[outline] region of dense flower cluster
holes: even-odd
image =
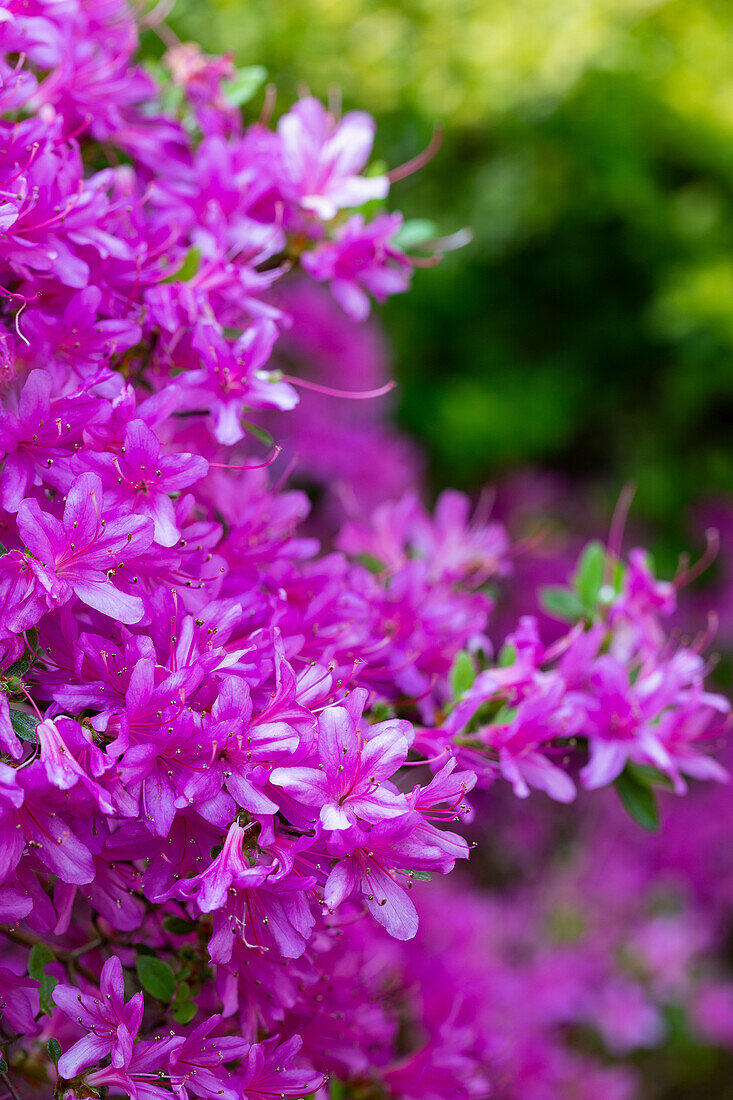
[[[313,98],[303,98],[271,130],[261,121],[244,129],[239,108],[247,75],[188,46],[174,47],[165,59],[161,86],[133,60],[138,35],[129,11],[119,0],[8,0],[0,17],[0,293],[2,300],[0,643],[0,1081],[22,1098],[53,1087],[58,1097],[130,1096],[133,1100],[298,1097],[323,1089],[326,1078],[362,1078],[396,1097],[478,1095],[498,1086],[493,1049],[462,1041],[456,1012],[410,1033],[406,989],[388,983],[410,967],[364,951],[379,926],[398,943],[414,938],[418,923],[412,885],[467,858],[470,845],[450,824],[470,816],[467,792],[502,775],[522,797],[535,785],[563,802],[574,795],[578,758],[589,749],[579,782],[590,788],[613,782],[636,816],[653,806],[652,784],[725,775],[705,749],[723,722],[727,704],[704,688],[705,661],[695,647],[675,648],[660,625],[674,605],[674,588],[654,580],[640,551],[624,567],[617,551],[592,544],[580,561],[573,588],[553,600],[575,625],[548,649],[526,617],[495,653],[488,631],[494,585],[511,571],[512,553],[505,529],[456,493],[444,493],[431,516],[395,476],[384,503],[351,494],[352,514],[328,553],[303,529],[308,498],[268,481],[259,415],[297,405],[299,381],[272,358],[280,332],[297,348],[297,317],[280,285],[295,267],[329,288],[347,315],[361,320],[370,302],[406,288],[412,262],[398,246],[399,216],[370,210],[386,196],[390,180],[368,172],[374,124],[358,111],[336,118]],[[382,431],[372,423],[360,445],[379,451]],[[344,464],[354,485],[361,467]]]

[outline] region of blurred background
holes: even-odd
[[[733,68],[730,63],[733,5],[720,0],[281,0],[178,0],[168,22],[180,37],[197,39],[209,52],[232,50],[238,64],[262,63],[279,91],[277,111],[282,111],[305,84],[322,99],[337,84],[346,107],[362,106],[378,118],[377,157],[393,168],[426,147],[436,121],[446,126],[443,150],[422,172],[394,186],[390,202],[410,217],[430,218],[446,234],[470,225],[474,243],[445,257],[438,270],[417,271],[410,295],[392,299],[383,315],[396,360],[400,423],[426,446],[433,485],[474,486],[526,466],[591,480],[593,497],[607,513],[625,480],[638,484],[634,515],[648,522],[663,557],[689,542],[690,502],[725,495],[733,488],[733,453],[728,436],[733,408]],[[246,109],[256,118],[262,93]]]

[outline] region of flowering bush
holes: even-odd
[[[705,662],[697,646],[679,647],[663,625],[675,608],[676,584],[656,581],[640,549],[623,562],[617,539],[586,547],[569,588],[548,590],[547,606],[568,625],[549,646],[527,615],[494,647],[489,626],[494,586],[511,572],[512,550],[504,528],[449,491],[430,515],[406,481],[370,461],[343,464],[353,485],[370,472],[389,491],[358,494],[329,551],[303,528],[308,498],[269,480],[263,417],[295,408],[299,389],[320,384],[275,365],[276,341],[299,350],[299,322],[292,271],[328,285],[339,308],[362,320],[371,301],[406,289],[413,261],[400,245],[401,219],[381,208],[391,180],[368,170],[374,124],[359,111],[337,118],[312,97],[303,98],[270,130],[265,119],[243,128],[240,108],[257,75],[177,45],[153,75],[134,63],[136,24],[122,2],[8,0],[0,19],[2,347],[0,626],[0,867],[2,1083],[11,1096],[201,1098],[301,1097],[325,1089],[394,1097],[481,1095],[494,1086],[491,1046],[463,1041],[460,1014],[411,1016],[409,953],[392,965],[380,931],[403,943],[418,931],[412,885],[467,858],[470,789],[504,779],[521,799],[538,787],[559,802],[612,782],[634,818],[655,826],[655,786],[726,777],[706,748],[725,720],[727,703],[704,688]],[[377,456],[384,434],[363,427],[357,446]]]

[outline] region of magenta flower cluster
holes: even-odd
[[[334,299],[352,319],[363,319],[371,301],[406,289],[412,262],[399,247],[400,218],[379,207],[389,188],[388,176],[368,173],[374,123],[359,111],[335,118],[315,98],[302,98],[271,130],[263,119],[244,128],[240,106],[243,77],[228,58],[207,59],[192,46],[177,46],[150,73],[134,61],[138,31],[123,0],[8,0],[0,14],[0,295],[2,299],[0,472],[0,1086],[24,1098],[44,1086],[60,1099],[114,1095],[140,1100],[300,1098],[356,1076],[396,1097],[481,1095],[461,1082],[492,1080],[482,1051],[458,1055],[450,1005],[433,1042],[409,1024],[408,981],[394,989],[363,953],[376,924],[400,943],[417,934],[413,883],[449,871],[470,852],[459,823],[471,815],[467,793],[502,776],[522,798],[537,786],[559,801],[613,781],[636,814],[648,808],[655,782],[726,776],[707,750],[725,721],[726,703],[704,687],[705,661],[695,647],[677,648],[661,626],[675,604],[675,588],[654,579],[640,550],[624,566],[617,549],[591,544],[579,563],[573,587],[552,597],[572,626],[547,649],[529,617],[495,650],[489,630],[493,586],[512,570],[512,551],[504,528],[456,493],[444,493],[431,516],[411,491],[371,509],[355,507],[329,550],[303,528],[308,498],[268,479],[262,411],[295,409],[300,383],[272,358],[279,336],[298,346],[297,312],[287,309],[291,273],[329,284]],[[363,435],[379,451],[379,432]]]

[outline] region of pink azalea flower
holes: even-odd
[[[143,617],[144,607],[141,599],[122,591],[113,584],[111,578],[120,567],[123,555],[129,560],[145,550],[152,542],[153,524],[145,517],[110,515],[109,521],[102,515],[103,499],[102,483],[96,474],[86,473],[75,479],[67,496],[62,520],[41,509],[35,500],[25,499],[18,510],[18,526],[26,545],[33,555],[28,561],[51,606],[60,606],[76,595],[83,602],[110,617],[126,623],[135,623]]]
[[[59,1071],[65,1078],[72,1078],[83,1069],[93,1065],[105,1056],[110,1056],[112,1066],[117,1069],[127,1068],[132,1056],[133,1044],[141,1024],[143,1012],[143,993],[138,991],[129,1002],[125,1002],[122,966],[117,956],[111,956],[105,963],[101,973],[99,996],[79,993],[75,987],[63,984],[57,985],[54,991],[54,1002],[73,1020],[77,1021],[89,1032],[59,1058]]]
[[[412,737],[411,724],[397,720],[369,726],[359,724],[367,692],[353,692],[348,708],[336,706],[326,708],[319,718],[317,740],[318,762],[315,766],[277,767],[270,774],[270,782],[285,789],[290,795],[308,806],[320,807],[319,816],[325,829],[342,830],[356,824],[358,819],[373,822],[402,815],[406,809],[406,800],[388,780],[406,759]]]
[[[361,111],[348,111],[337,123],[317,99],[307,97],[300,100],[278,123],[278,132],[281,142],[282,167],[281,186],[286,197],[299,203],[303,209],[326,221],[332,219],[340,209],[359,206],[371,200],[385,198],[390,184],[385,176],[364,177],[359,174],[368,161],[374,138],[374,121]]]
[[[125,512],[150,518],[154,525],[154,542],[166,547],[172,546],[181,538],[170,494],[180,492],[207,475],[208,463],[202,456],[185,453],[162,454],[160,441],[142,420],[136,419],[128,422],[120,453],[84,454],[78,465],[99,475],[104,488],[106,505]]]
[[[304,253],[301,260],[304,269],[317,281],[329,281],[332,296],[353,320],[362,321],[370,314],[369,294],[381,303],[392,295],[408,290],[412,265],[407,256],[392,242],[402,224],[401,215],[383,214],[366,224],[362,215],[353,215],[338,232],[333,240],[318,243],[314,251]]]

